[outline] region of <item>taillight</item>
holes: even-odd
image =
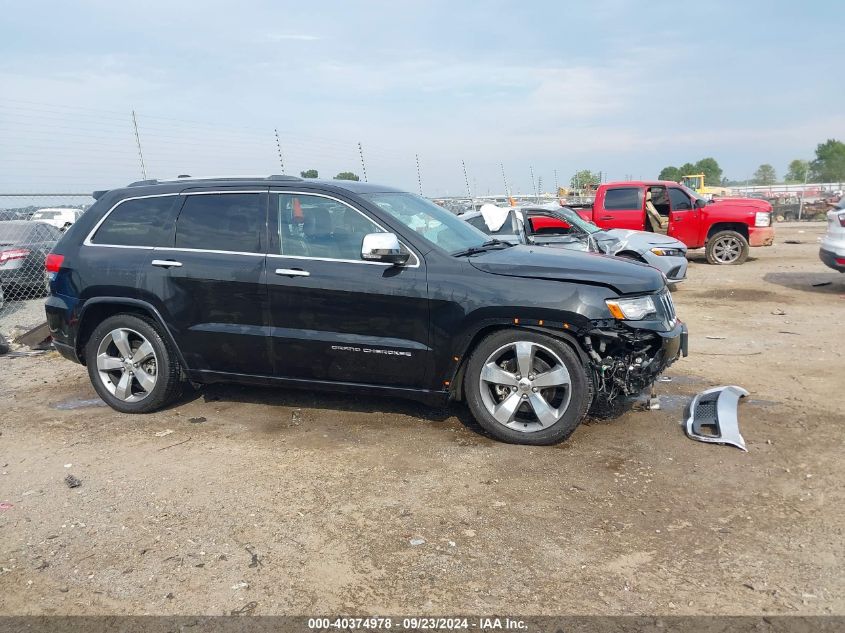
[[[23,259],[29,255],[30,251],[26,249],[9,249],[11,250],[0,251],[0,264],[3,264],[7,262],[12,260]]]
[[[840,226],[845,227],[845,213],[838,213],[837,215],[840,225]]]
[[[52,253],[47,255],[45,262],[45,268],[48,273],[57,273],[63,264],[64,256],[62,255]]]

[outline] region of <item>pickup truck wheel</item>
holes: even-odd
[[[106,319],[95,328],[86,346],[86,364],[91,382],[100,397],[113,409],[126,413],[145,413],[158,410],[176,398],[181,387],[181,369],[176,356],[159,332],[155,322],[130,314],[119,314]]]
[[[538,333],[514,330],[504,330],[490,335],[481,341],[470,356],[464,380],[464,388],[468,405],[475,418],[484,429],[499,440],[511,443],[542,445],[554,444],[567,438],[577,427],[585,415],[591,399],[590,384],[583,365],[569,346],[551,337]]]
[[[749,246],[748,242],[743,235],[735,231],[727,230],[714,234],[708,241],[705,250],[705,252],[708,263],[718,265],[737,265],[745,262],[749,253]]]

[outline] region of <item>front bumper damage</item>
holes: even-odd
[[[596,401],[608,405],[622,397],[635,396],[652,385],[663,371],[681,357],[686,357],[688,353],[688,331],[686,325],[678,320],[668,332],[634,328],[620,322],[610,327],[601,327],[591,330],[584,338],[584,344],[590,358]]]

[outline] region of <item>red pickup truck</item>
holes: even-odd
[[[601,227],[640,230],[655,230],[654,223],[650,220],[646,210],[647,194],[651,194],[650,199],[656,211],[664,220],[667,234],[683,242],[689,249],[704,248],[710,264],[741,264],[748,258],[749,246],[771,246],[774,240],[774,229],[771,224],[772,206],[764,200],[735,198],[708,200],[680,184],[667,181],[625,181],[600,184],[592,207],[576,209],[582,217]]]

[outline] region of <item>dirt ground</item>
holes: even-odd
[[[233,386],[210,388],[165,411],[146,416],[123,416],[98,402],[84,369],[51,353],[32,357],[0,357],[0,503],[0,570],[0,612],[7,614],[322,614],[803,614],[845,614],[845,463],[843,459],[845,276],[826,269],[816,257],[822,224],[778,225],[777,246],[752,250],[752,259],[742,267],[708,267],[701,254],[693,254],[688,280],[674,293],[678,311],[691,330],[691,354],[666,372],[672,381],[659,383],[662,410],[629,412],[610,421],[588,421],[563,445],[545,448],[505,445],[481,436],[460,404],[438,411],[407,402]],[[750,452],[687,440],[678,424],[689,397],[707,387],[735,383],[751,391],[751,400],[740,406],[740,424]],[[63,482],[70,473],[83,483],[73,490]]]

